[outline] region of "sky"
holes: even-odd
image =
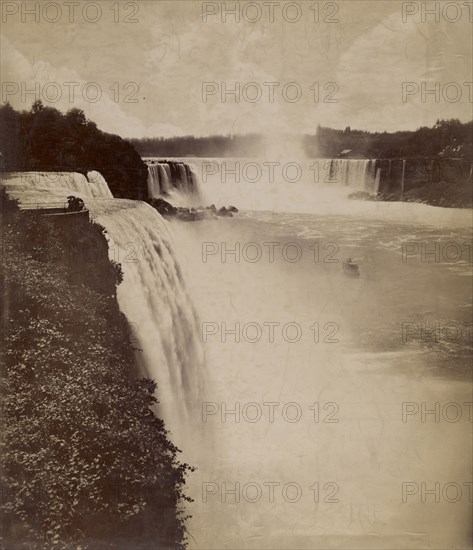
[[[453,2],[446,12],[443,3],[438,1],[439,16],[422,13],[429,2],[404,2],[404,18],[401,2],[344,0],[337,2],[218,2],[141,0],[134,2],[102,0],[95,2],[69,2],[37,2],[39,12],[27,14],[24,7],[32,8],[36,2],[2,2],[1,57],[2,102],[9,101],[15,108],[28,109],[37,98],[64,111],[74,106],[82,109],[102,130],[128,137],[261,133],[268,135],[315,133],[318,125],[340,128],[350,127],[375,131],[394,131],[434,124],[438,118],[472,119],[472,17],[466,2]],[[421,93],[437,86],[440,95]],[[236,7],[241,21],[237,21],[230,11]]]

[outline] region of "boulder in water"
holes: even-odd
[[[176,216],[178,209],[171,204],[165,200],[161,198],[156,199],[152,199],[149,201],[150,205],[158,211],[161,215],[166,216]]]
[[[221,207],[217,212],[218,216],[227,217],[232,217],[233,215],[234,214],[225,207]]]
[[[369,192],[365,191],[358,191],[352,193],[348,195],[348,199],[357,200],[376,200],[376,195],[370,194]]]
[[[157,198],[155,199],[149,199],[147,202],[160,213],[163,217],[173,217],[183,221],[197,221],[205,219],[215,218],[218,216],[229,217],[233,216],[233,212],[238,212],[237,208],[232,206],[228,208],[223,207],[218,210],[213,203],[210,207],[200,207],[196,208],[192,207],[188,208],[184,207],[176,207],[162,198]]]
[[[211,211],[213,214],[217,214],[217,209],[213,203],[211,206],[206,208],[206,209]]]

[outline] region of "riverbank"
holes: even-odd
[[[405,193],[399,192],[385,194],[381,193],[377,198],[378,200],[389,201],[395,201],[420,203],[435,206],[449,208],[473,208],[473,188],[470,182],[443,182],[434,183],[411,189]]]
[[[440,182],[411,189],[406,192],[398,191],[390,193],[382,192],[376,194],[372,194],[362,191],[351,193],[348,198],[354,200],[364,200],[384,202],[393,202],[416,203],[445,208],[460,208],[462,209],[473,208],[473,187],[468,183],[459,184],[448,182]]]

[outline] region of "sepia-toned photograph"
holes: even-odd
[[[461,0],[218,0],[0,0],[0,550],[473,550],[473,2]]]

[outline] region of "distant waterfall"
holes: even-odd
[[[159,164],[154,164],[149,166],[148,167],[148,196],[151,198],[158,198],[159,196],[168,194],[171,187],[171,177],[169,165]]]
[[[91,171],[87,173],[87,177],[80,173],[74,172],[23,172],[12,175],[9,179],[8,185],[17,187],[26,193],[29,190],[37,192],[44,192],[58,195],[67,192],[81,196],[83,198],[114,198],[106,181],[100,173],[96,171]]]
[[[404,192],[405,184],[405,177],[406,165],[406,161],[404,158],[402,161],[402,173],[401,186],[401,190],[402,194]]]
[[[142,202],[116,199],[99,203],[90,202],[90,210],[94,221],[105,227],[109,241],[110,258],[121,263],[125,278],[118,288],[118,299],[120,308],[132,325],[132,336],[138,340],[136,346],[142,350],[136,353],[146,375],[157,382],[160,409],[166,421],[170,420],[171,426],[176,426],[174,419],[179,415],[181,427],[191,413],[192,405],[198,398],[203,381],[203,349],[200,339],[200,329],[197,316],[186,288],[174,251],[175,247],[166,222],[152,207]]]
[[[329,182],[351,187],[359,190],[363,190],[372,193],[376,193],[379,187],[380,173],[376,160],[368,159],[333,159],[330,161],[329,176]]]
[[[188,163],[173,161],[159,161],[148,164],[148,194],[149,198],[157,198],[169,195],[173,192],[177,192],[188,195],[199,195],[200,191],[198,178],[192,167]]]

